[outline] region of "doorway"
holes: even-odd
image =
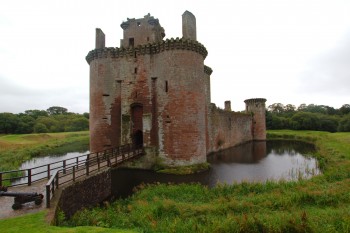
[[[135,147],[142,147],[143,145],[143,124],[142,120],[143,114],[143,106],[140,104],[134,104],[131,106],[132,122],[132,142]]]

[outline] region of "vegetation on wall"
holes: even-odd
[[[22,134],[37,133],[60,132],[85,131],[89,129],[89,113],[79,114],[70,112],[65,108],[57,106],[53,106],[46,110],[27,110],[23,113],[16,114],[10,113],[0,113],[0,134]]]
[[[350,104],[344,104],[341,108],[337,109],[328,106],[322,105],[307,104],[302,104],[297,108],[293,105],[290,104],[284,105],[280,103],[274,103],[268,107],[266,114],[266,123],[267,129],[281,129],[304,130],[312,130],[334,132],[350,132]]]

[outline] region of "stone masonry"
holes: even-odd
[[[205,47],[196,40],[196,18],[191,12],[185,11],[182,17],[182,38],[173,38],[164,40],[165,32],[158,20],[149,14],[139,19],[128,19],[120,25],[123,30],[123,38],[120,42],[120,47],[112,48],[105,47],[105,35],[101,29],[96,29],[96,48],[88,53],[86,59],[90,66],[90,151],[95,152],[120,145],[130,143],[151,148],[160,163],[169,166],[176,166],[196,164],[206,162],[206,157],[208,153],[227,148],[248,141],[266,139],[265,118],[265,99],[254,99],[246,100],[246,113],[238,113],[231,111],[230,101],[225,103],[225,110],[217,109],[210,99],[210,75],[214,71],[203,63],[208,53]]]

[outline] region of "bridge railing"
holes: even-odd
[[[128,144],[114,148],[108,149],[102,152],[88,154],[86,160],[79,163],[70,165],[55,171],[46,185],[46,207],[49,208],[50,206],[51,198],[53,197],[55,190],[59,188],[59,186],[70,182],[73,182],[80,177],[84,176],[88,176],[92,173],[99,171],[107,167],[114,167],[119,165],[126,161],[136,158],[144,154],[143,147],[141,146],[135,146]]]
[[[32,183],[47,179],[50,179],[52,173],[56,171],[74,165],[72,164],[78,165],[85,161],[88,155],[81,155],[75,157],[55,162],[39,166],[34,167],[27,169],[23,169],[15,170],[0,172],[0,186],[6,185],[8,187],[12,187],[17,186],[26,185],[30,186]]]
[[[101,158],[106,157],[111,157],[111,154],[125,153],[126,151],[131,150],[134,146],[129,144],[118,147],[109,149],[99,152],[82,155],[67,159],[39,166],[26,169],[13,170],[0,172],[0,186],[15,187],[13,186],[27,185],[29,186],[33,183],[43,180],[48,179],[57,171],[61,171],[62,174],[70,173],[72,174],[76,174],[77,178],[81,176],[76,173],[86,168],[85,164],[87,160],[93,164],[97,164],[101,168],[106,166],[107,164],[101,163]],[[92,171],[88,168],[87,173],[95,171],[96,169],[92,168]],[[134,147],[137,148],[143,148],[141,147]],[[73,169],[75,170],[73,173]]]

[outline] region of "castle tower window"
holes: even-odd
[[[168,92],[168,81],[165,81],[165,92]]]
[[[137,22],[137,26],[141,26],[141,22]]]
[[[137,68],[135,68],[134,71],[135,74],[137,74]]]
[[[129,38],[129,47],[134,47],[134,38]]]

